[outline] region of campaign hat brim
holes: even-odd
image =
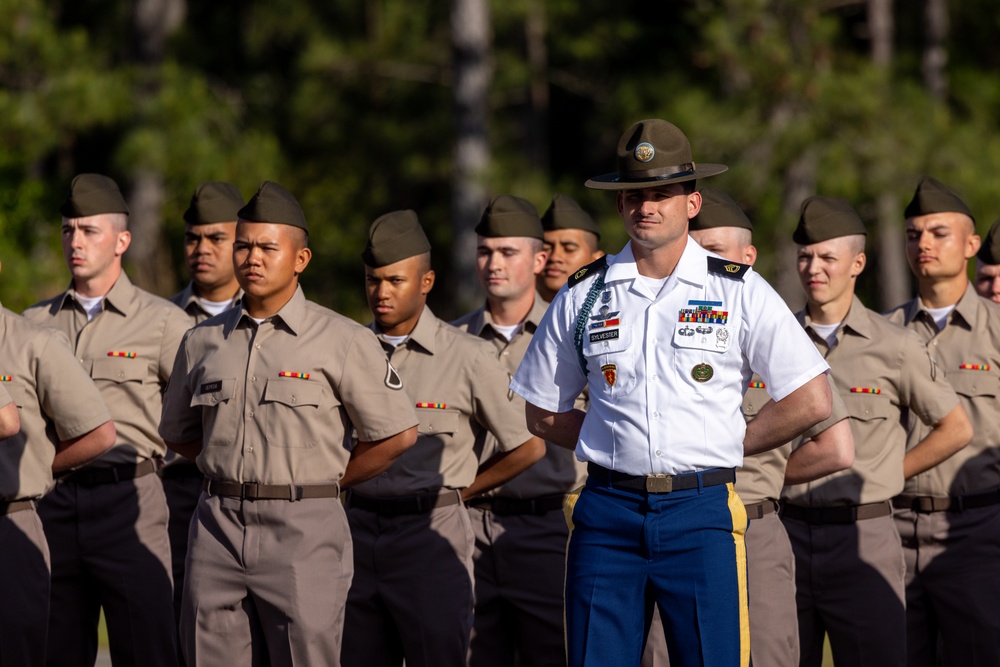
[[[729,168],[725,165],[708,163],[700,163],[692,170],[687,170],[674,174],[638,179],[623,179],[619,173],[615,172],[593,177],[585,182],[585,187],[596,190],[628,190],[660,187],[674,183],[680,183],[710,177],[725,172]]]

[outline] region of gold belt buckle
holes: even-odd
[[[655,474],[646,476],[645,488],[648,493],[668,493],[672,492],[672,476],[664,474]]]

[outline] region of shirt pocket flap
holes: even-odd
[[[947,379],[957,394],[971,398],[982,396],[991,397],[996,395],[998,386],[997,377],[990,371],[976,371],[960,371],[947,374]]]
[[[890,418],[893,413],[893,406],[887,397],[876,394],[853,393],[843,397],[846,408],[850,417],[864,421]]]
[[[460,424],[460,414],[456,411],[433,408],[416,408],[415,411],[419,420],[418,431],[419,435],[453,434],[458,431]]]
[[[119,383],[133,381],[141,382],[146,378],[147,366],[143,360],[135,358],[119,357],[94,358],[91,370],[91,377],[95,380],[104,380]]]
[[[211,406],[228,401],[235,395],[236,381],[235,377],[230,379],[214,380],[210,380],[202,383],[192,397],[190,403],[191,407],[200,406]]]
[[[601,355],[620,353],[630,348],[632,328],[623,326],[615,329],[602,329],[585,331],[582,343],[582,352],[587,357],[593,357]]]
[[[277,378],[268,380],[263,397],[264,402],[276,402],[290,407],[307,406],[318,406],[322,403],[323,387],[319,383],[297,378]]]

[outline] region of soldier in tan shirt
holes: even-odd
[[[790,541],[777,513],[783,483],[796,484],[814,480],[850,466],[853,461],[854,447],[846,408],[831,382],[832,410],[831,417],[808,430],[797,441],[769,451],[744,458],[743,467],[737,470],[736,490],[745,507],[749,523],[746,535],[751,659],[754,664],[772,667],[796,667],[800,658],[795,588],[795,566]],[[728,260],[754,265],[758,250],[752,243],[752,223],[737,203],[724,193],[712,188],[702,188],[702,208],[689,225],[689,235],[700,245]],[[668,663],[666,642],[658,616],[655,612],[641,663],[642,667],[665,667]],[[742,408],[745,419],[750,422],[771,399],[761,376],[754,374],[747,386]]]
[[[574,272],[599,258],[603,253],[600,249],[600,229],[591,216],[580,207],[578,203],[567,195],[556,193],[547,209],[541,217],[544,241],[544,249],[547,253],[544,269],[537,277],[536,285],[538,292],[546,302],[550,302]]]
[[[73,281],[69,290],[24,312],[26,318],[55,328],[67,335],[78,362],[94,381],[114,421],[117,435],[114,447],[85,466],[61,476],[56,488],[39,503],[39,511],[52,554],[52,587],[48,665],[92,665],[97,648],[97,628],[100,608],[104,610],[112,659],[121,664],[176,665],[176,629],[173,622],[169,540],[167,534],[168,511],[160,479],[155,473],[166,450],[157,432],[162,396],[180,339],[188,326],[184,313],[170,303],[133,286],[122,270],[121,260],[132,238],[127,228],[128,208],[114,180],[97,174],[81,174],[74,179],[67,199],[61,208],[63,252]]]
[[[368,243],[363,253],[368,301],[375,320],[371,326],[406,386],[406,391],[416,408],[420,424],[417,444],[384,473],[350,491],[348,515],[355,544],[355,580],[349,595],[343,655],[344,667],[406,664],[410,667],[461,667],[466,663],[473,608],[472,567],[473,533],[463,502],[505,482],[541,458],[544,446],[527,432],[521,400],[511,398],[506,387],[507,374],[497,362],[491,346],[438,320],[425,304],[435,280],[430,261],[430,245],[413,211],[396,211],[382,216],[370,226]],[[481,466],[475,448],[490,433],[499,443],[497,454]]]
[[[76,360],[63,333],[29,321],[5,308],[0,311],[0,386],[21,425],[17,433],[0,432],[0,574],[0,589],[3,593],[3,603],[0,607],[0,665],[41,666],[45,664],[50,588],[49,549],[34,505],[54,485],[53,472],[61,472],[84,464],[106,451],[115,441],[115,428],[96,387]]]
[[[978,295],[1000,305],[1000,219],[993,223],[984,239],[980,248],[976,254],[974,287]]]
[[[9,394],[0,383],[0,416],[0,438],[6,438],[17,434],[20,429],[20,422],[17,407],[13,402]]]
[[[239,304],[242,293],[236,278],[232,260],[233,241],[235,237],[237,213],[245,204],[240,192],[231,183],[208,181],[198,186],[183,217],[185,222],[184,255],[191,283],[169,299],[189,315],[191,327]],[[169,451],[161,475],[170,513],[168,528],[174,585],[174,612],[179,623],[189,525],[201,493],[204,478],[194,462]]]
[[[545,456],[518,477],[468,504],[476,539],[475,562],[476,604],[469,660],[470,667],[545,666],[565,665],[563,614],[563,586],[568,529],[562,510],[567,494],[584,483],[587,469],[568,449],[545,442]],[[548,305],[535,290],[536,278],[547,265],[542,225],[535,207],[527,200],[503,194],[490,201],[477,228],[477,273],[487,304],[453,323],[461,329],[491,342],[495,354],[510,376],[515,372]],[[488,439],[480,459],[488,458],[495,449],[495,440]],[[557,218],[568,205],[561,197]]]
[[[904,578],[902,548],[892,520],[890,500],[902,490],[905,480],[934,467],[962,448],[972,436],[970,423],[953,390],[938,372],[917,337],[864,307],[854,293],[857,278],[865,268],[865,226],[847,201],[826,197],[812,197],[806,200],[793,239],[798,245],[798,274],[807,298],[807,307],[796,316],[831,367],[834,384],[848,408],[855,445],[855,462],[849,469],[803,485],[785,487],[781,514],[796,556],[796,585],[802,665],[821,665],[824,635],[828,634],[834,660],[839,664],[905,665]],[[904,409],[929,427],[922,441],[907,450]]]
[[[183,655],[190,666],[269,664],[324,667],[339,665],[345,603],[353,572],[352,542],[339,491],[379,474],[416,441],[415,414],[394,369],[388,363],[371,332],[340,315],[306,300],[297,280],[310,261],[306,218],[294,197],[278,184],[266,181],[239,215],[233,258],[243,295],[242,305],[200,324],[188,333],[177,356],[174,379],[166,392],[160,431],[171,448],[196,461],[208,480],[191,525],[181,624]],[[352,446],[352,428],[359,439]]]
[[[927,347],[939,371],[954,388],[973,425],[974,435],[969,446],[943,463],[907,480],[904,492],[894,499],[896,524],[902,538],[906,563],[907,649],[909,665],[1000,665],[1000,616],[997,612],[1000,595],[1000,390],[1000,306],[976,295],[967,277],[967,263],[980,247],[971,211],[961,199],[934,178],[922,180],[905,212],[907,257],[918,284],[918,297],[891,312],[889,318],[915,332]],[[911,422],[908,448],[925,437],[926,427]]]

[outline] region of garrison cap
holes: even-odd
[[[974,221],[974,216],[969,208],[962,199],[945,185],[933,178],[925,176],[920,181],[910,202],[904,211],[904,217],[909,218],[937,213],[955,212],[967,215]]]
[[[695,231],[713,228],[735,227],[753,231],[752,223],[742,209],[727,193],[711,188],[704,188],[700,190],[703,199],[700,211],[689,223],[689,231]]]
[[[544,240],[542,226],[536,207],[527,200],[511,195],[499,195],[491,200],[483,213],[480,221],[475,230],[476,234],[486,238],[511,237],[527,237]]]
[[[303,211],[294,196],[281,186],[271,181],[264,181],[256,193],[246,205],[237,212],[237,217],[243,220],[288,225],[298,227],[308,232],[308,227]]]
[[[1000,218],[993,223],[985,237],[977,254],[977,257],[983,264],[994,265],[1000,264]]]
[[[669,122],[659,119],[646,119],[638,122],[629,127],[622,136],[617,147],[617,173],[610,173],[592,178],[585,183],[587,188],[603,190],[618,190],[648,188],[693,180],[719,174],[729,168],[720,164],[696,164],[693,160],[689,141],[681,130]]]
[[[543,231],[551,231],[565,229],[578,229],[590,232],[600,238],[599,228],[591,216],[579,206],[575,200],[568,196],[557,192],[553,198],[548,208],[542,216],[541,221]]]
[[[208,181],[199,185],[193,195],[189,206],[182,217],[189,225],[202,225],[236,221],[240,210],[245,204],[242,196],[236,187],[226,182],[216,181]]]
[[[372,223],[368,232],[368,241],[361,256],[365,264],[372,268],[378,268],[431,251],[431,246],[415,212],[411,210],[389,212],[381,216]]]
[[[863,222],[850,203],[843,199],[821,196],[808,197],[803,203],[798,225],[793,234],[793,241],[800,245],[808,245],[822,242],[839,237],[855,235],[867,235],[867,231]]]
[[[129,214],[129,209],[119,188],[114,180],[104,175],[93,173],[85,173],[78,175],[73,179],[66,199],[59,210],[60,214],[67,218],[87,217],[100,214],[119,213]]]

